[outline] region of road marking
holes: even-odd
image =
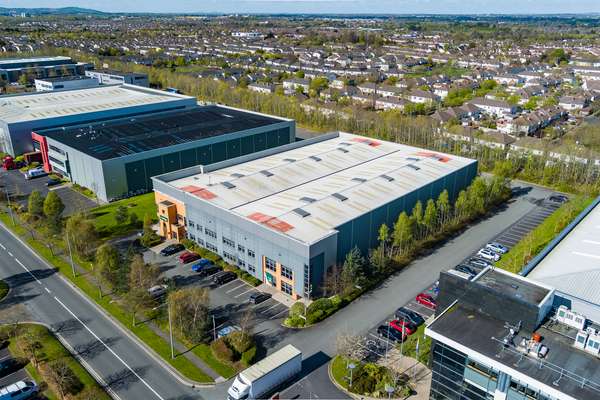
[[[288,311],[288,310],[286,307],[285,309],[278,313],[272,316],[270,319],[274,319],[279,315]]]
[[[254,287],[251,287],[251,288],[233,297],[237,298],[245,294],[254,290],[255,290]]]
[[[45,289],[47,293],[51,293],[51,292],[47,287],[43,288]]]
[[[277,302],[274,305],[267,308],[261,311],[261,313],[266,313],[267,311],[272,309],[278,306],[279,305],[281,304]],[[258,306],[261,304],[257,305]]]
[[[583,240],[584,243],[592,244],[596,245],[600,245],[600,241],[587,240]]]
[[[99,342],[114,356],[135,376],[160,400],[166,400],[155,390],[136,372],[117,354],[99,337],[85,324],[81,321],[79,317],[72,312],[61,300],[54,296],[54,299],[70,314]]]
[[[580,252],[573,252],[573,254],[585,257],[597,259],[600,259],[600,255],[586,253]]]
[[[12,253],[9,251],[8,250],[8,254],[12,257],[14,257]]]
[[[6,250],[6,247],[0,243],[0,247],[4,250]]]
[[[229,293],[234,291],[245,285],[245,283],[240,284],[242,285],[237,286],[232,289],[226,291],[226,293]],[[228,283],[222,286],[220,287],[223,287],[227,285],[228,285]],[[236,280],[232,281],[229,283],[234,282],[236,282],[234,281]]]
[[[19,259],[15,258],[16,262],[24,269],[25,269],[30,276],[33,277],[36,282],[41,285],[42,284],[28,268],[22,263]]]

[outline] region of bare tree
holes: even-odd
[[[63,359],[59,359],[47,364],[45,378],[50,382],[59,393],[60,398],[64,399],[67,394],[76,392],[81,383],[77,377],[73,372],[66,361]]]

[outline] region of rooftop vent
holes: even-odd
[[[320,162],[322,159],[316,156],[310,156],[309,158],[315,161]]]
[[[366,182],[367,180],[363,178],[356,177],[351,179],[353,180],[351,181],[362,183]]]
[[[293,162],[297,161],[296,160],[291,158],[286,158],[282,161]]]
[[[407,167],[412,168],[412,169],[417,171],[420,170],[420,167],[416,166],[412,164],[408,164]]]
[[[303,218],[310,216],[311,214],[301,208],[297,208],[292,211]]]
[[[261,170],[260,173],[265,176],[268,177],[274,176],[272,175],[274,174],[266,170]]]
[[[385,175],[381,175],[381,178],[385,179],[386,181],[391,182],[395,180],[394,178],[384,174]]]
[[[245,176],[244,174],[238,173],[233,173],[229,176],[236,178],[241,178]]]
[[[316,199],[309,197],[303,197],[298,200],[308,203],[312,203],[316,202]]]
[[[419,158],[411,157],[407,157],[406,159],[410,161],[417,162],[421,160]]]
[[[344,200],[345,202],[348,198],[345,196],[339,193],[333,193],[332,196],[337,199],[343,202]]]
[[[230,182],[224,181],[226,182],[222,182],[222,185],[228,189],[232,189],[236,187],[235,185]]]
[[[341,148],[337,148],[338,151],[340,151],[344,153],[348,153],[349,151],[347,149]]]
[[[338,144],[341,146],[351,146],[351,144],[346,142],[342,142]]]

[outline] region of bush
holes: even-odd
[[[289,315],[291,317],[299,316],[300,315],[304,315],[305,309],[305,304],[299,301],[290,306]]]
[[[305,326],[305,320],[299,316],[290,316],[284,320],[284,325],[294,328],[303,327]]]
[[[227,338],[227,343],[232,347],[234,351],[241,354],[245,352],[253,346],[254,342],[251,335],[244,333],[240,331],[236,331],[231,333]]]
[[[212,342],[210,346],[214,356],[221,361],[230,363],[234,361],[234,353],[232,349],[230,349],[226,342],[225,338],[222,337]]]
[[[327,316],[325,312],[324,311],[319,309],[319,310],[314,311],[313,313],[307,314],[306,319],[306,323],[310,325],[311,325],[320,321],[326,317]]]
[[[307,311],[307,315],[309,315],[315,313],[319,311],[325,311],[331,308],[333,303],[332,303],[331,299],[327,298],[321,298],[314,301],[308,306]]]
[[[241,362],[245,368],[251,365],[254,361],[256,356],[257,348],[256,346],[252,346],[242,354],[241,358]]]

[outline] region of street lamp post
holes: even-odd
[[[388,399],[391,399],[392,395],[393,394],[395,390],[393,386],[389,385],[387,385],[386,384],[385,389],[388,394]]]
[[[6,194],[8,210],[10,215],[13,226],[15,225],[15,221],[11,205],[10,195],[8,191],[8,187],[5,187],[5,194]]]
[[[355,367],[357,366],[353,363],[350,363],[348,366],[349,371],[350,369],[350,376],[349,387],[352,387],[353,373],[353,369],[357,368]]]
[[[170,347],[171,353],[171,358],[174,359],[175,357],[174,350],[173,333],[172,324],[172,320],[170,306],[169,302],[167,300],[167,302],[159,306],[153,308],[153,310],[156,310],[163,307],[167,307],[168,318],[169,328]]]
[[[76,273],[74,265],[74,263],[71,246],[70,239],[70,235],[68,234],[67,233],[66,237],[68,248],[70,260],[72,271],[73,276],[76,277]]]

